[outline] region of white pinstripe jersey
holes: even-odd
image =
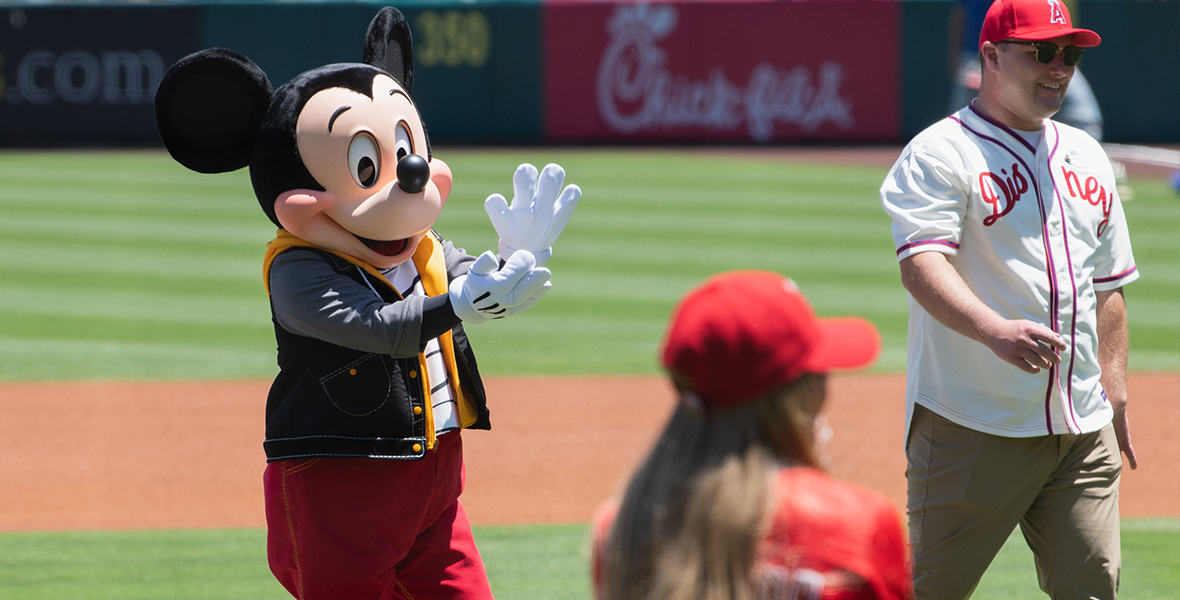
[[[1138,278],[1125,219],[1110,163],[1098,142],[1080,130],[1047,119],[1041,133],[1024,136],[969,107],[927,128],[906,146],[879,190],[884,209],[891,216],[898,260],[926,250],[945,253],[978,297],[1003,317],[1041,322],[1062,336],[1068,346],[1058,366],[1031,375],[999,359],[989,348],[943,326],[910,297],[907,361],[907,424],[916,402],[961,425],[995,435],[1018,437],[1097,431],[1111,421],[1113,413],[1100,384],[1095,291],[1116,289]]]

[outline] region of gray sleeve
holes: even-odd
[[[314,253],[303,251],[287,251],[276,257],[270,270],[270,294],[275,318],[282,327],[290,332],[361,351],[388,354],[398,358],[416,356],[419,351],[425,297],[414,297],[388,304],[367,286],[339,273],[321,257]]]
[[[471,265],[476,259],[476,257],[468,255],[464,249],[456,249],[450,241],[443,241],[442,245],[448,272],[448,281],[451,281],[458,277],[467,273]]]

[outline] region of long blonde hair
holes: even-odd
[[[749,600],[752,596],[752,571],[765,521],[772,504],[772,478],[782,464],[818,465],[813,452],[815,416],[824,401],[826,376],[809,374],[773,392],[734,407],[711,412],[702,407],[674,374],[682,398],[651,452],[628,484],[606,546],[601,600]]]

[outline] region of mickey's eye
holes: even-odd
[[[351,176],[356,183],[363,188],[372,187],[377,181],[380,171],[380,162],[379,153],[376,142],[372,136],[366,133],[360,133],[355,136],[350,144],[348,152],[348,163]]]
[[[396,131],[396,156],[399,161],[407,155],[414,153],[413,145],[411,135],[409,130],[405,123],[398,123]]]

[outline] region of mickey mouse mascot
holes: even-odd
[[[576,185],[565,186],[562,167],[521,165],[514,174],[512,205],[496,193],[484,205],[500,238],[498,255],[469,256],[431,230],[453,187],[450,168],[431,156],[429,141],[411,95],[413,72],[411,35],[403,14],[387,6],[372,20],[365,39],[363,63],[333,64],[302,73],[275,91],[261,69],[238,52],[212,48],[185,57],[168,70],[156,94],[157,123],[166,148],[183,166],[206,174],[248,168],[260,207],[279,228],[265,255],[264,280],[270,298],[280,369],[266,401],[265,484],[269,563],[274,574],[290,593],[301,599],[492,598],[487,577],[459,497],[464,477],[460,429],[490,427],[483,386],[463,326],[520,314],[550,290],[550,272],[542,267],[581,195]]]

